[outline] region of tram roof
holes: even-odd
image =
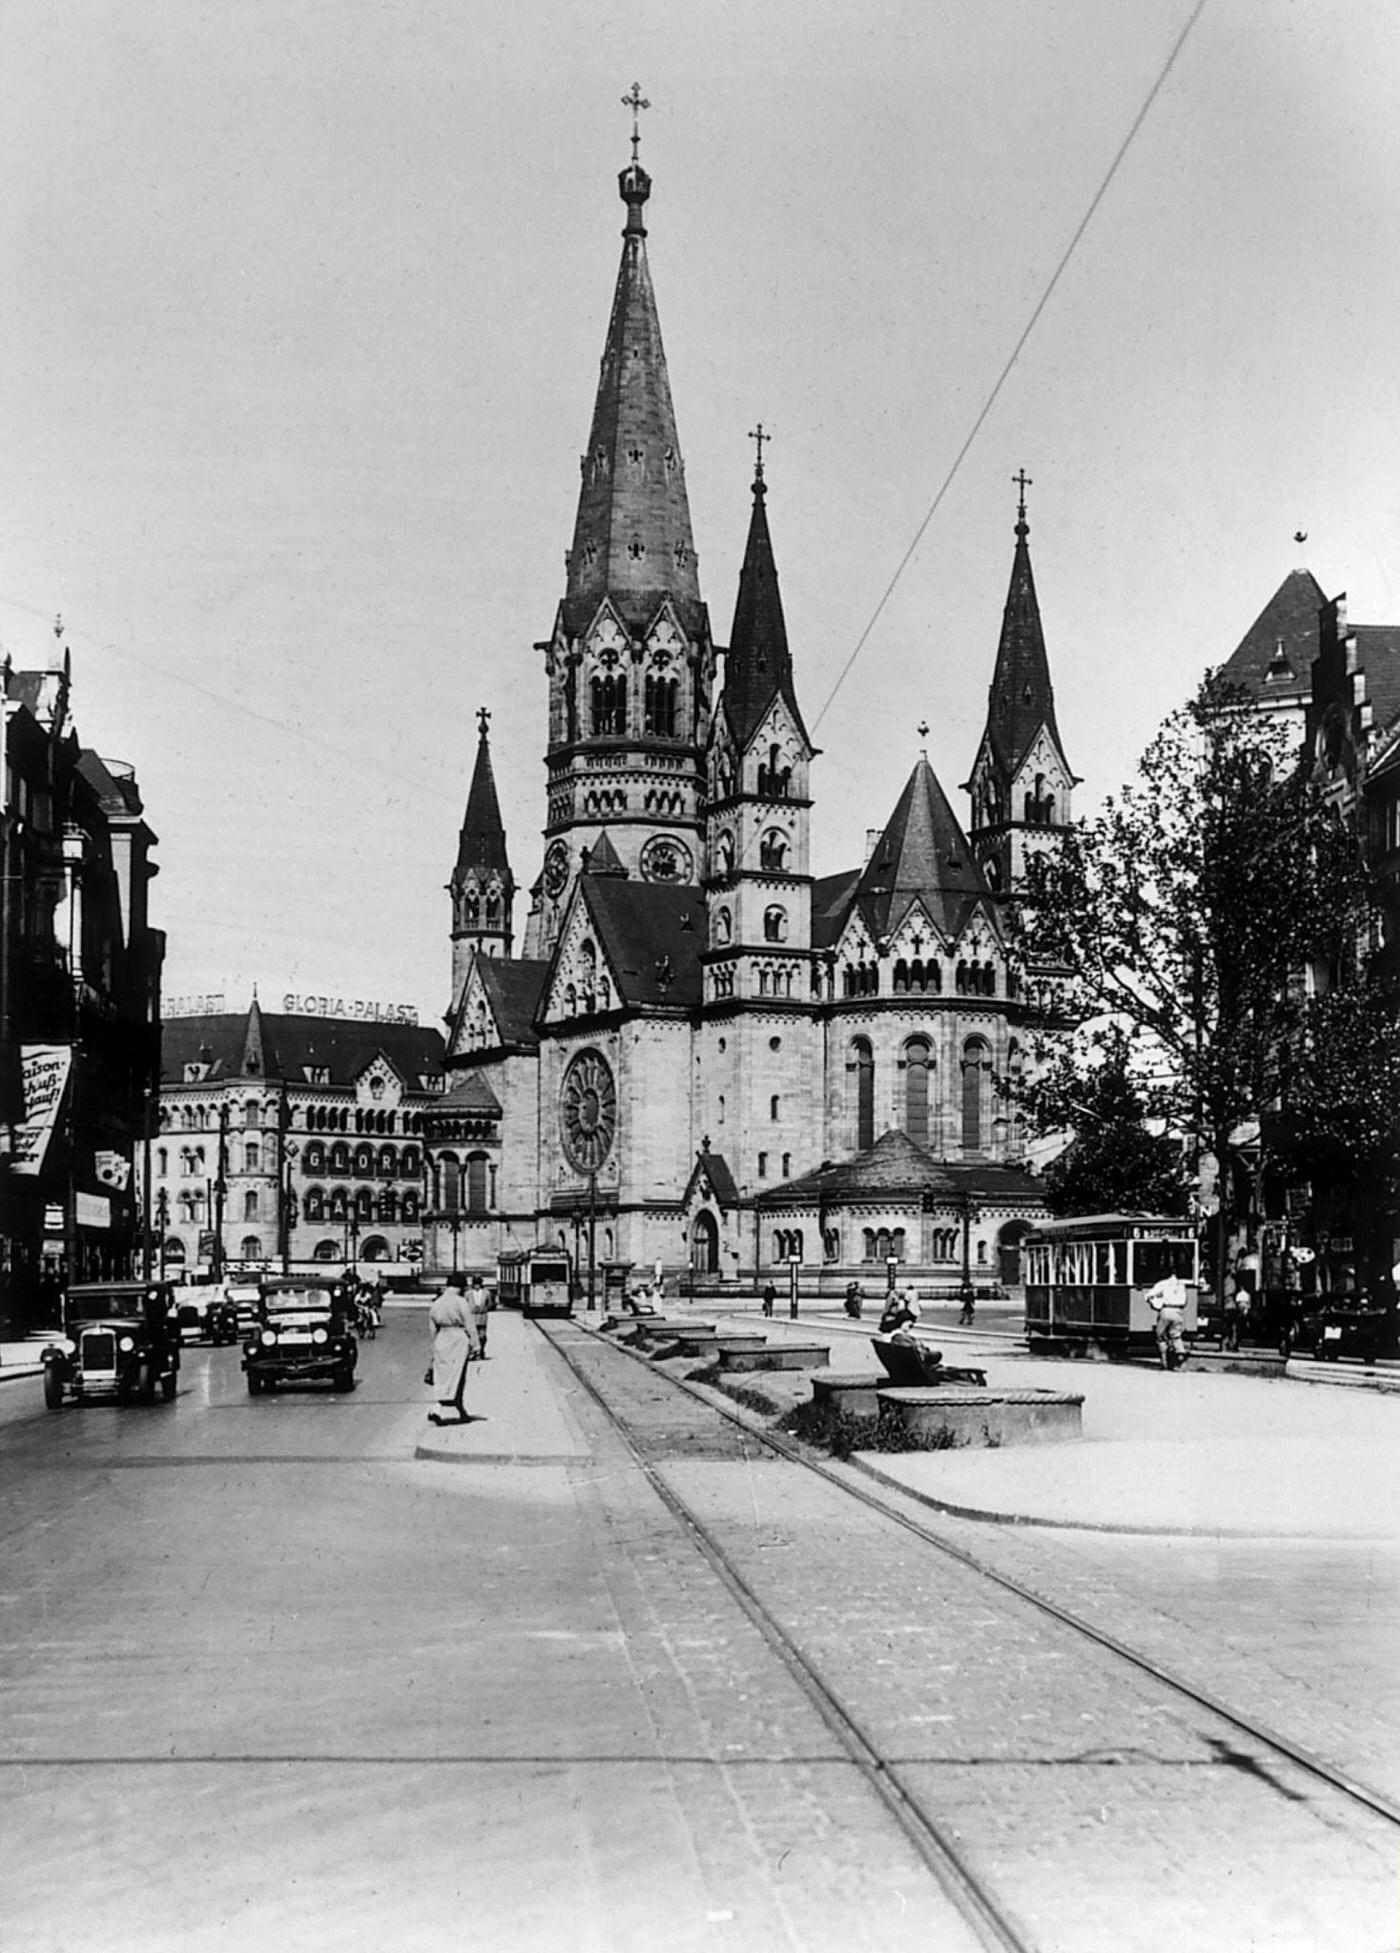
[[[1071,1236],[1110,1237],[1117,1235],[1137,1235],[1146,1232],[1173,1232],[1187,1238],[1195,1238],[1196,1226],[1188,1217],[1156,1215],[1143,1213],[1118,1213],[1062,1217],[1037,1222],[1028,1238],[1063,1238]]]

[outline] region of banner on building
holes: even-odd
[[[99,1182],[120,1191],[127,1187],[131,1174],[131,1161],[121,1153],[108,1149],[100,1149],[95,1154],[95,1175]]]
[[[23,1045],[21,1049],[25,1118],[14,1129],[14,1148],[10,1167],[14,1173],[38,1176],[43,1170],[71,1069],[72,1051],[68,1045]]]
[[[107,1197],[78,1190],[74,1197],[74,1216],[77,1226],[100,1230],[110,1229],[112,1222],[111,1202]]]

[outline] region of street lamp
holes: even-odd
[[[965,1326],[973,1324],[975,1310],[975,1297],[971,1275],[970,1240],[972,1224],[981,1219],[980,1210],[969,1191],[961,1195],[962,1221],[962,1276],[960,1292],[961,1308],[959,1322]]]

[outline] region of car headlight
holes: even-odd
[[[66,1356],[74,1356],[77,1352],[77,1344],[72,1338],[64,1337],[59,1342],[57,1346]]]
[[[275,1331],[269,1329],[264,1329],[261,1333],[259,1340],[263,1346],[268,1347],[274,1346],[277,1340]]]
[[[117,1347],[120,1352],[125,1353],[130,1353],[135,1347],[133,1339],[129,1336],[122,1336],[118,1341]]]
[[[313,1331],[312,1340],[314,1344],[325,1344],[328,1340],[326,1331],[322,1328],[318,1328]]]

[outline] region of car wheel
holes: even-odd
[[[164,1374],[161,1380],[161,1393],[163,1401],[168,1403],[174,1401],[177,1389],[177,1373],[173,1370]]]
[[[335,1373],[333,1380],[333,1386],[336,1391],[343,1392],[354,1391],[356,1380],[353,1370],[347,1366],[342,1368]]]
[[[62,1380],[53,1365],[48,1365],[44,1373],[44,1403],[49,1410],[57,1410],[62,1406],[64,1392]]]
[[[246,1374],[247,1391],[249,1395],[257,1395],[262,1393],[263,1387],[263,1379],[254,1372],[250,1371]]]

